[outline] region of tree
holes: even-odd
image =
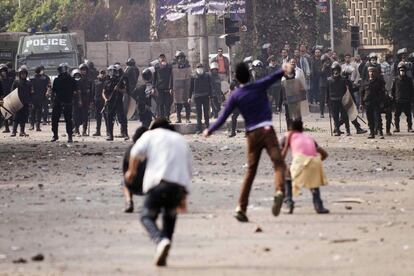
[[[379,31],[381,35],[393,42],[398,48],[407,47],[413,47],[414,43],[414,16],[413,18],[414,10],[413,0],[406,0],[392,1],[388,0],[390,1],[385,1],[381,16],[381,19],[383,23]]]
[[[12,19],[16,11],[16,5],[13,0],[4,0],[0,1],[0,32],[5,32],[8,28],[8,26]]]

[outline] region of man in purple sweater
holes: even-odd
[[[226,120],[235,108],[239,109],[245,121],[247,137],[247,150],[248,166],[241,190],[239,201],[235,216],[240,222],[247,222],[248,218],[246,214],[251,187],[256,174],[262,150],[266,150],[274,166],[275,176],[275,195],[272,210],[273,216],[278,216],[283,202],[283,173],[285,168],[285,164],[281,155],[277,137],[274,129],[272,125],[272,115],[271,108],[266,91],[274,83],[293,70],[291,65],[287,64],[283,64],[283,70],[278,70],[270,75],[255,82],[249,84],[249,68],[243,63],[239,63],[236,68],[236,79],[240,82],[240,87],[232,93],[226,104],[225,108],[218,119],[209,129],[204,131],[204,136],[207,137],[213,134]]]

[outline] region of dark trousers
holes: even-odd
[[[141,217],[141,221],[153,241],[157,243],[164,238],[172,239],[174,231],[177,216],[177,212],[176,210],[185,196],[186,192],[185,188],[179,185],[162,181],[159,185],[151,189],[147,194],[145,199]],[[157,225],[156,221],[160,213],[162,214],[162,229],[160,230]]]
[[[345,124],[346,130],[349,131],[350,129],[349,119],[346,111],[343,106],[342,101],[331,101],[330,103],[331,107],[331,111],[332,117],[334,121],[335,132],[339,132],[340,126],[340,118]]]
[[[77,131],[78,133],[79,129],[79,128],[82,123],[82,111],[81,106],[76,100],[73,106],[73,116],[72,114],[73,122],[76,132]]]
[[[43,112],[42,107],[43,107],[41,102],[39,103],[34,103],[32,108],[30,111],[30,120],[31,126],[34,126],[36,122],[37,126],[39,126],[42,120]]]
[[[392,111],[390,107],[389,107],[382,111],[384,112],[381,112],[385,114],[386,124],[386,132],[389,133],[391,128],[392,120]],[[381,130],[382,132],[382,127]]]
[[[273,127],[264,127],[251,131],[247,133],[247,163],[248,165],[246,174],[242,186],[239,201],[239,206],[244,213],[247,209],[249,196],[252,184],[256,174],[262,151],[265,149],[273,164],[275,177],[274,180],[275,190],[283,192],[284,188],[283,178],[283,174],[285,170],[285,164],[282,158],[276,134]]]
[[[83,104],[80,109],[81,115],[81,119],[83,127],[83,132],[86,133],[88,127],[89,117],[89,106],[90,106],[89,102],[83,102]]]
[[[189,103],[176,103],[176,107],[177,119],[180,123],[181,121],[181,112],[184,107],[185,109],[186,115],[186,119],[189,120],[190,118],[191,112],[191,108]]]
[[[173,98],[169,91],[170,90],[159,90],[158,97],[157,96],[158,113],[158,117],[163,118],[169,119],[170,115],[171,106],[173,102]]]
[[[149,128],[150,125],[152,121],[152,113],[150,112],[144,112],[139,114],[140,120],[142,124],[143,127]]]
[[[16,114],[14,118],[13,125],[13,133],[16,133],[17,131],[18,126],[20,125],[20,132],[23,133],[25,132],[25,125],[28,120],[29,114],[29,105],[27,104],[25,104]]]
[[[43,122],[46,123],[47,123],[48,118],[49,114],[49,100],[46,98],[42,103],[42,114]]]
[[[323,115],[324,115],[325,107],[326,98],[327,94],[327,87],[321,87],[319,90],[318,98],[319,102],[320,114]]]
[[[119,122],[121,126],[121,134],[126,135],[128,135],[127,126],[127,121],[125,113],[123,107],[123,102],[121,101],[116,102],[118,103],[111,104],[107,106],[107,116],[106,120],[107,126],[107,132],[110,137],[113,137],[113,125],[114,127],[115,116],[117,117]]]
[[[370,133],[373,134],[375,133],[375,130],[381,130],[382,132],[382,125],[381,112],[379,107],[378,104],[374,103],[369,103],[371,104],[366,104],[366,113],[368,122],[369,130],[370,128]]]
[[[96,128],[96,132],[99,133],[101,132],[102,118],[103,117],[101,112],[104,106],[104,102],[100,100],[95,100],[95,110]]]
[[[202,130],[202,117],[204,113],[204,119],[206,128],[210,127],[209,126],[209,117],[210,107],[209,100],[209,96],[200,96],[202,97],[197,97],[194,99],[196,107],[197,119],[197,130],[200,131]]]
[[[235,109],[232,114],[231,119],[231,132],[232,134],[236,133],[237,125],[237,120],[240,114],[239,110],[237,109]]]
[[[394,114],[395,126],[398,130],[400,126],[400,117],[403,112],[406,115],[407,119],[407,124],[409,129],[412,129],[412,122],[411,105],[408,101],[407,103],[397,103],[396,105],[395,116]]]
[[[212,110],[214,118],[217,118],[219,113],[221,109],[221,105],[219,100],[219,96],[214,96],[211,98],[211,102]]]
[[[66,131],[69,136],[72,136],[73,129],[72,122],[72,104],[63,104],[57,101],[55,101],[53,106],[52,115],[52,131],[54,136],[57,137],[58,135],[58,130],[59,120],[61,116],[62,112],[63,113],[66,125]]]
[[[308,100],[310,103],[317,102],[319,98],[320,92],[319,77],[315,78],[313,78],[311,79],[309,95]]]

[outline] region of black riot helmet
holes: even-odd
[[[22,65],[18,70],[18,75],[20,76],[22,74],[26,74],[27,77],[28,73],[28,70],[26,65]]]
[[[61,63],[57,69],[57,70],[59,74],[59,75],[64,74],[68,72],[68,64],[66,63]]]
[[[42,70],[43,70],[41,66],[37,66],[35,69],[35,73],[38,74],[40,74]]]
[[[127,66],[135,66],[136,63],[134,59],[132,58],[128,58],[128,59],[126,63]]]
[[[148,82],[152,80],[152,77],[153,73],[151,69],[152,68],[145,68],[142,72],[142,77],[144,81]]]

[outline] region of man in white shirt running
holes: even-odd
[[[149,131],[144,134],[136,143],[131,150],[129,166],[125,176],[129,183],[135,177],[139,163],[146,159],[146,169],[143,184],[143,191],[146,195],[143,209],[141,217],[141,221],[151,238],[157,245],[155,260],[156,266],[166,266],[166,261],[170,247],[177,216],[177,210],[186,210],[186,196],[188,192],[192,176],[192,158],[190,149],[186,140],[179,133],[175,132],[173,126],[170,125],[166,119],[157,119],[153,123]],[[156,223],[157,217],[162,212],[162,230],[158,228]]]

